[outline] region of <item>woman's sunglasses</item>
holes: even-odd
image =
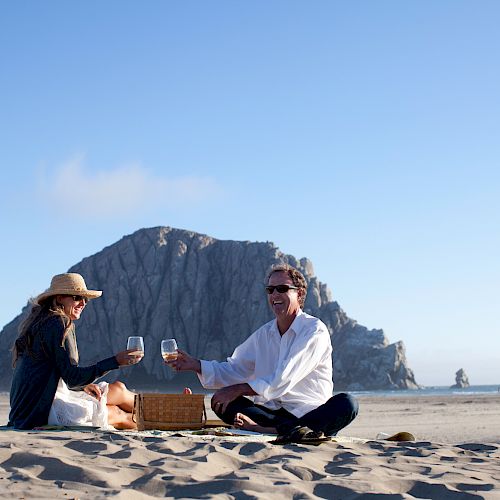
[[[81,302],[82,300],[85,304],[87,303],[89,299],[86,297],[85,297],[78,295],[70,295],[73,301],[77,302]]]
[[[277,292],[282,294],[286,293],[291,289],[298,289],[299,287],[288,285],[283,284],[283,285],[270,286],[266,286],[265,288],[268,294],[270,295],[274,292],[275,288]]]

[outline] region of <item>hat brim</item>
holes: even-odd
[[[102,295],[102,291],[94,290],[81,290],[83,291],[72,289],[60,289],[58,290],[49,290],[41,294],[35,299],[35,303],[39,305],[43,301],[48,298],[52,296],[59,295],[78,295],[84,297],[88,299],[94,299],[99,297]]]

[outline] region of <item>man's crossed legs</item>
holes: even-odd
[[[276,433],[284,437],[298,427],[306,427],[317,433],[322,433],[326,436],[334,436],[340,430],[353,421],[358,412],[358,404],[355,398],[345,393],[340,393],[330,398],[327,402],[299,418],[282,408],[275,410],[271,410],[263,406],[255,404],[246,397],[241,396],[230,403],[224,413],[216,411],[217,416],[226,423],[257,432],[270,433]]]

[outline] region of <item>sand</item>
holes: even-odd
[[[367,498],[374,494],[395,498],[500,498],[500,394],[470,396],[360,397],[360,416],[335,439],[317,446],[295,445],[278,446],[269,443],[271,436],[193,436],[187,432],[175,433],[148,431],[143,432],[59,431],[0,431],[0,494],[2,498],[68,498],[91,499],[112,497],[121,499],[166,498],[287,498]],[[406,431],[414,433],[417,441],[398,443],[374,439],[378,432],[391,432]],[[0,423],[6,423],[8,407],[7,394],[0,396]]]

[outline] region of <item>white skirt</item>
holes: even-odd
[[[69,426],[92,426],[101,427],[107,429],[113,429],[108,423],[107,396],[109,385],[106,381],[97,383],[102,392],[101,400],[99,401],[95,398],[82,391],[74,391],[70,390],[64,381],[60,378],[57,389],[50,411],[48,421],[48,425]]]

